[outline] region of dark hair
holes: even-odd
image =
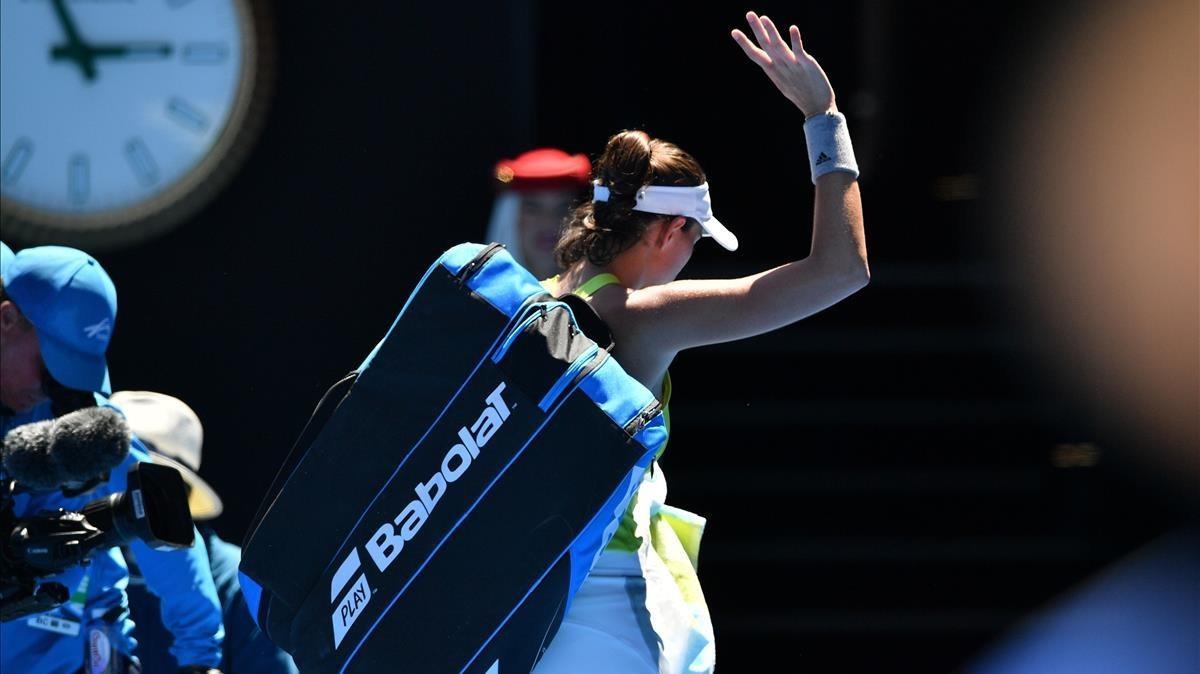
[[[677,146],[664,140],[652,139],[642,130],[627,130],[616,134],[609,139],[603,152],[594,165],[593,177],[610,190],[610,196],[606,202],[587,201],[572,209],[555,249],[556,261],[565,270],[583,258],[598,266],[607,265],[619,254],[633,246],[642,236],[650,224],[664,216],[634,211],[637,191],[646,185],[679,186],[697,186],[707,181],[697,161]]]
[[[18,321],[26,327],[32,327],[32,325],[8,293],[6,289],[2,278],[0,278],[0,302],[11,301],[17,309]]]

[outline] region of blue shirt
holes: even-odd
[[[62,583],[72,595],[71,600],[53,611],[0,624],[0,673],[72,674],[82,667],[90,631],[100,629],[117,649],[129,655],[137,645],[127,607],[128,569],[118,548],[93,552],[91,565],[71,568],[41,581]],[[149,589],[161,598],[162,622],[175,637],[171,651],[178,664],[219,667],[224,628],[206,549],[197,531],[191,549],[158,552],[138,539],[128,543],[140,564]],[[59,491],[14,496],[14,514],[19,518],[60,508],[77,511],[91,501],[126,490],[127,472],[137,461],[151,461],[143,443],[134,437],[126,460],[112,470],[110,479],[93,490],[74,497],[66,497]],[[17,426],[53,418],[48,402],[20,415],[0,416],[0,436]],[[98,404],[120,410],[98,396]]]
[[[272,643],[260,630],[251,617],[237,576],[241,558],[241,548],[221,539],[212,528],[201,524],[198,528],[207,547],[214,580],[221,603],[226,634],[221,670],[226,674],[296,674],[297,670],[290,656]],[[137,626],[136,634],[139,642],[136,654],[141,661],[144,673],[171,672],[171,662],[166,650],[171,639],[157,618],[158,601],[146,591],[135,573],[128,591],[131,611]]]

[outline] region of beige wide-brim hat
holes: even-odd
[[[197,474],[201,461],[203,434],[201,422],[193,410],[179,399],[161,393],[145,391],[118,391],[109,398],[124,414],[132,433],[146,443],[155,462],[177,469],[190,488],[189,509],[194,520],[206,520],[216,518],[223,510],[222,501],[214,489]]]

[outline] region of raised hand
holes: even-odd
[[[799,29],[794,25],[789,27],[790,47],[768,16],[761,17],[750,11],[745,17],[757,40],[757,45],[738,28],[730,32],[733,38],[751,60],[762,68],[768,77],[785,96],[801,109],[806,118],[836,110],[835,96],[826,74],[813,57],[804,51]]]

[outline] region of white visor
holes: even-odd
[[[727,250],[734,251],[738,248],[738,238],[713,216],[708,184],[706,182],[698,186],[646,186],[641,188],[636,195],[636,204],[632,210],[656,214],[682,216],[694,219],[698,222],[702,230],[702,236],[712,237],[718,244]],[[610,196],[609,188],[600,184],[598,180],[593,182],[594,202],[607,202]]]

